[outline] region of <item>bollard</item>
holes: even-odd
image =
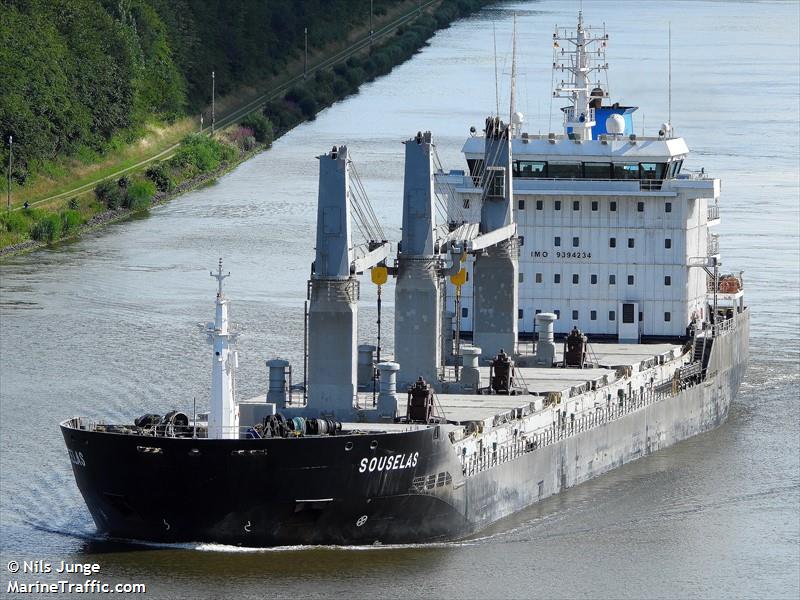
[[[480,387],[481,383],[478,365],[479,357],[482,352],[480,348],[475,346],[462,346],[461,352],[463,367],[461,377],[461,381],[465,389],[468,389],[477,391]]]

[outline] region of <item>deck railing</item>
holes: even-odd
[[[461,459],[463,474],[468,477],[565,439],[606,424],[647,406],[675,395],[681,391],[698,383],[698,377],[689,375],[690,371],[686,370],[687,376],[663,383],[657,386],[614,400],[604,407],[597,407],[576,415],[560,419],[560,423],[555,423],[529,434],[520,435],[509,441],[492,448],[485,448],[478,454]]]

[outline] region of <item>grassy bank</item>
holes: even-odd
[[[249,115],[211,137],[199,134],[186,134],[169,158],[134,170],[116,179],[105,180],[89,191],[70,198],[61,198],[37,206],[0,214],[0,256],[30,250],[65,238],[74,237],[88,230],[148,209],[152,206],[220,175],[259,151],[269,148],[274,138],[283,134],[303,121],[314,119],[317,112],[358,90],[360,85],[390,72],[392,68],[410,58],[440,28],[482,6],[486,0],[442,0],[432,12],[424,12],[411,23],[399,27],[395,33],[369,50],[317,72]],[[129,152],[128,161],[135,165],[140,157],[134,151]],[[173,126],[179,131],[180,122]]]
[[[157,163],[142,171],[116,179],[106,180],[97,185],[91,194],[73,197],[60,208],[25,208],[0,214],[0,255],[8,255],[31,250],[58,241],[75,237],[104,225],[147,211],[152,207],[215,179],[270,145],[272,141],[271,125],[264,117],[247,118],[244,125],[229,128],[219,136],[213,138],[197,134],[186,136],[173,156],[168,160]],[[258,134],[246,123],[261,124]]]

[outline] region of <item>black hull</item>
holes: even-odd
[[[222,440],[167,438],[86,431],[61,424],[77,483],[99,531],[114,537],[163,542],[209,542],[256,547],[303,544],[359,544],[428,542],[469,534],[471,526],[454,504],[452,479],[460,468],[447,443],[434,439],[434,429],[392,434],[327,436],[292,439]],[[414,486],[415,478],[452,472],[449,483],[422,494]],[[361,460],[376,458],[376,470],[360,472]],[[390,458],[397,468],[384,470]]]
[[[558,492],[723,424],[738,390],[748,361],[749,313],[737,315],[735,328],[714,340],[708,370],[713,376],[652,404],[636,406],[613,420],[586,429],[568,432],[562,429],[556,439],[532,451],[512,456],[483,454],[483,469],[466,474],[449,439],[437,426],[399,433],[356,434],[285,439],[217,440],[140,436],[78,429],[78,418],[61,424],[78,486],[100,531],[115,537],[162,542],[209,542],[258,547],[305,544],[420,543],[460,538]]]

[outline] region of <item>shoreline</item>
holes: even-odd
[[[122,221],[135,216],[147,213],[151,208],[165,204],[180,196],[196,189],[206,184],[212,183],[220,177],[230,172],[238,166],[261,152],[270,149],[261,143],[255,148],[241,155],[238,160],[223,164],[214,171],[200,174],[179,184],[169,192],[156,192],[150,205],[146,210],[137,210],[122,208],[112,209],[96,214],[71,234],[50,242],[42,242],[31,239],[4,247],[0,249],[0,260],[24,254],[71,240],[77,239],[87,234],[101,229],[108,225]]]

